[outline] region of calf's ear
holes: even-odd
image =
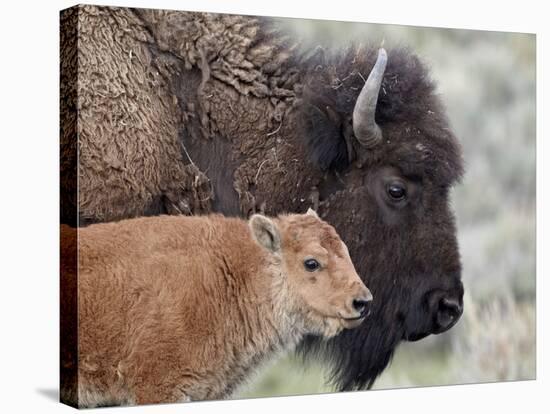
[[[254,239],[263,247],[274,253],[280,252],[281,248],[280,233],[275,223],[267,217],[259,214],[253,214],[249,220],[249,225],[252,231]]]
[[[306,211],[306,215],[309,215],[314,217],[318,219],[320,219],[318,215],[315,210],[311,209],[313,208],[308,208],[307,213]]]

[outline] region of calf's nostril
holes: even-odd
[[[352,303],[354,309],[362,315],[366,315],[369,311],[370,305],[370,300],[362,299],[354,299]]]

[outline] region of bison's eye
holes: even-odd
[[[317,260],[313,259],[308,259],[304,261],[304,266],[307,271],[312,272],[313,272],[320,268],[320,264]]]
[[[404,199],[405,199],[407,193],[405,187],[400,183],[393,183],[387,186],[387,192],[390,197],[393,201],[400,201]]]

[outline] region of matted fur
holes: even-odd
[[[210,189],[207,178],[194,166],[185,162],[178,137],[179,109],[168,90],[166,80],[154,65],[153,57],[144,45],[153,40],[134,14],[126,10],[80,6],[63,12],[61,22],[62,47],[61,52],[61,117],[67,120],[61,126],[61,176],[64,189],[62,196],[62,222],[76,225],[75,209],[79,209],[81,222],[113,220],[151,213],[167,212],[189,213],[200,208],[208,212],[208,206],[199,200],[209,200]],[[79,186],[90,190],[76,193],[76,173]]]
[[[345,328],[357,326],[360,321],[341,319],[357,317],[352,300],[372,298],[356,273],[345,247],[333,228],[313,215],[290,215],[271,220],[254,215],[249,228],[245,221],[216,215],[203,217],[162,216],[127,220],[116,223],[98,224],[77,230],[62,225],[63,250],[68,253],[78,242],[78,272],[66,261],[62,262],[62,291],[75,287],[74,281],[78,279],[78,390],[62,387],[62,397],[81,407],[169,402],[226,398],[263,361],[293,347],[307,334],[333,336]],[[306,272],[303,261],[311,255],[315,255],[324,267],[318,272]],[[62,351],[63,375],[75,370],[74,359]],[[265,234],[262,225],[272,226],[267,235],[281,241],[272,246],[255,240]]]

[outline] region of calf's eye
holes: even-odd
[[[312,272],[313,272],[320,268],[320,265],[318,261],[314,259],[308,259],[304,261],[304,266],[307,271]]]
[[[387,188],[387,192],[391,199],[395,201],[398,201],[403,200],[406,196],[406,190],[405,188],[402,184],[396,183],[392,184],[390,184]]]

